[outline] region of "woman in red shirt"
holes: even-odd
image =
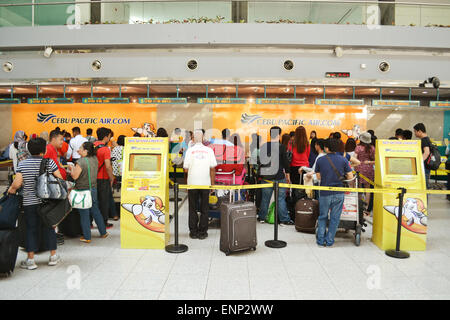
[[[303,184],[303,173],[300,169],[302,166],[309,167],[310,144],[309,143],[305,128],[302,126],[296,127],[295,133],[294,140],[291,151],[292,152],[291,169],[291,177],[292,184]]]

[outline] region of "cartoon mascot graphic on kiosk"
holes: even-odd
[[[163,202],[160,197],[154,196],[146,196],[140,198],[140,204],[122,204],[122,207],[129,212],[133,214],[136,221],[145,228],[152,231],[161,233],[164,232],[165,222],[164,206]]]
[[[426,209],[424,205],[423,201],[417,198],[407,198],[403,206],[402,215],[402,226],[408,230],[415,233],[422,234],[426,234],[427,230],[427,220]],[[384,206],[384,209],[398,218],[399,210],[399,206]]]
[[[156,131],[155,126],[151,123],[147,123],[147,122],[143,124],[142,127],[138,128],[131,128],[132,131],[139,134],[143,137],[155,137],[156,135]]]

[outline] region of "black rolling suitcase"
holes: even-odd
[[[252,202],[240,201],[235,202],[223,202],[220,207],[221,217],[221,225],[220,250],[228,256],[231,253],[251,249],[256,250],[257,243],[256,230],[256,207]]]
[[[77,237],[81,235],[82,235],[81,223],[80,219],[80,215],[78,210],[74,208],[73,207],[71,211],[58,226],[59,233],[63,234],[64,236],[71,237]]]
[[[14,270],[16,263],[18,251],[19,243],[19,232],[17,228],[7,230],[0,230],[0,274],[5,274],[10,275]]]

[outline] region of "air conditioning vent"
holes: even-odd
[[[379,66],[379,70],[382,72],[388,72],[390,69],[390,64],[387,62],[384,61],[380,63]]]
[[[10,72],[12,71],[14,67],[12,63],[10,62],[6,62],[4,63],[3,64],[3,68],[4,72]]]
[[[101,69],[102,65],[100,61],[98,60],[94,60],[96,61],[93,61],[91,66],[94,71],[97,71]]]
[[[284,63],[284,68],[289,71],[293,69],[294,65],[294,63],[290,60],[286,60]]]
[[[188,61],[187,65],[190,70],[195,70],[197,68],[197,64],[198,65],[196,60],[191,60],[189,61]]]

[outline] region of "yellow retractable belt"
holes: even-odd
[[[273,187],[273,184],[257,184],[255,185],[214,185],[210,186],[198,185],[179,185],[180,190],[181,189],[192,189],[211,190],[234,190],[249,189],[253,189],[266,188]]]
[[[304,189],[317,190],[329,191],[352,192],[382,193],[397,193],[401,192],[400,189],[388,188],[378,188],[374,189],[364,188],[354,188],[338,187],[316,186],[295,185],[291,184],[280,183],[279,186],[281,188]],[[273,184],[267,184],[245,185],[214,185],[210,186],[198,185],[179,185],[179,189],[190,189],[213,190],[231,190],[252,189],[269,188],[273,187]],[[415,193],[438,194],[450,194],[450,190],[431,190],[411,189],[407,189],[407,193]]]

